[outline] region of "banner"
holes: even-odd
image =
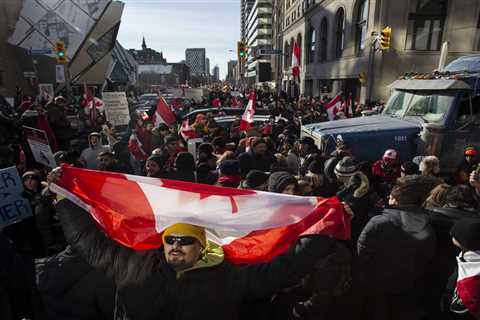
[[[103,100],[105,107],[105,112],[106,118],[112,125],[117,126],[125,126],[129,124],[130,118],[130,114],[128,106],[128,103],[125,92],[103,92]]]
[[[0,170],[0,228],[7,226],[32,216],[31,208],[28,200],[22,197],[23,185],[17,170],[16,167],[5,168]]]
[[[23,126],[23,130],[25,134],[28,143],[34,157],[35,161],[46,166],[50,168],[56,168],[56,163],[54,159],[52,151],[45,131],[29,127]]]

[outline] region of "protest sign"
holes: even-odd
[[[48,101],[54,97],[54,89],[53,84],[39,84],[38,87],[41,98],[42,97],[47,101]]]
[[[23,126],[23,129],[27,140],[35,160],[37,162],[46,166],[50,168],[56,168],[56,163],[54,159],[53,154],[46,135],[45,131],[29,127]]]
[[[0,228],[7,226],[32,216],[32,211],[28,200],[22,197],[23,186],[17,170],[15,167],[12,167],[0,170]]]
[[[125,126],[129,124],[130,118],[130,114],[128,106],[128,103],[125,92],[103,92],[103,100],[105,107],[105,112],[106,118],[112,125],[117,126]]]

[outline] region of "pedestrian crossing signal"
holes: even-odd
[[[383,50],[388,50],[391,46],[391,38],[392,30],[391,28],[387,26],[381,31],[380,38],[380,49]]]
[[[60,40],[55,43],[56,60],[58,64],[65,64],[67,63],[67,59],[65,45],[63,41]]]

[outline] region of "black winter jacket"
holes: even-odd
[[[428,216],[421,208],[413,207],[397,207],[384,210],[383,214],[373,217],[367,224],[359,237],[357,245],[358,257],[358,272],[361,282],[370,292],[390,294],[402,293],[416,288],[420,280],[424,278],[425,268],[435,252],[435,234],[429,222]]]
[[[48,320],[93,320],[112,319],[114,306],[115,288],[113,282],[109,280],[100,272],[94,269],[89,265],[77,254],[68,247],[64,251],[51,257],[36,260],[36,266],[37,284],[43,300],[48,316]]]
[[[312,269],[316,261],[329,254],[334,248],[334,240],[325,236],[303,237],[288,252],[275,258],[271,263],[246,266],[242,267],[232,265],[226,261],[216,266],[188,271],[180,277],[166,264],[162,250],[152,250],[136,252],[117,244],[97,228],[92,218],[82,210],[68,200],[62,200],[56,207],[68,241],[93,266],[102,270],[108,275],[114,278],[117,285],[117,301],[115,319],[210,319],[238,319],[241,305],[246,301],[269,297],[274,293],[297,282]]]
[[[251,151],[245,152],[239,155],[238,159],[240,162],[241,173],[244,178],[251,170],[259,170],[265,172],[269,172],[272,164],[276,163],[276,159],[271,153],[267,152],[263,155],[258,155]]]

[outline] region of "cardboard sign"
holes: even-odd
[[[130,114],[128,106],[128,103],[125,92],[104,92],[102,96],[105,107],[105,112],[106,118],[112,125],[117,126],[125,126],[129,124],[130,118]]]
[[[29,127],[23,126],[23,129],[27,140],[35,160],[37,162],[46,166],[50,168],[56,168],[56,163],[54,159],[53,154],[46,135],[45,131]]]
[[[24,219],[32,216],[32,211],[28,200],[22,197],[23,185],[17,170],[15,167],[12,167],[0,170],[0,228],[13,224]]]

